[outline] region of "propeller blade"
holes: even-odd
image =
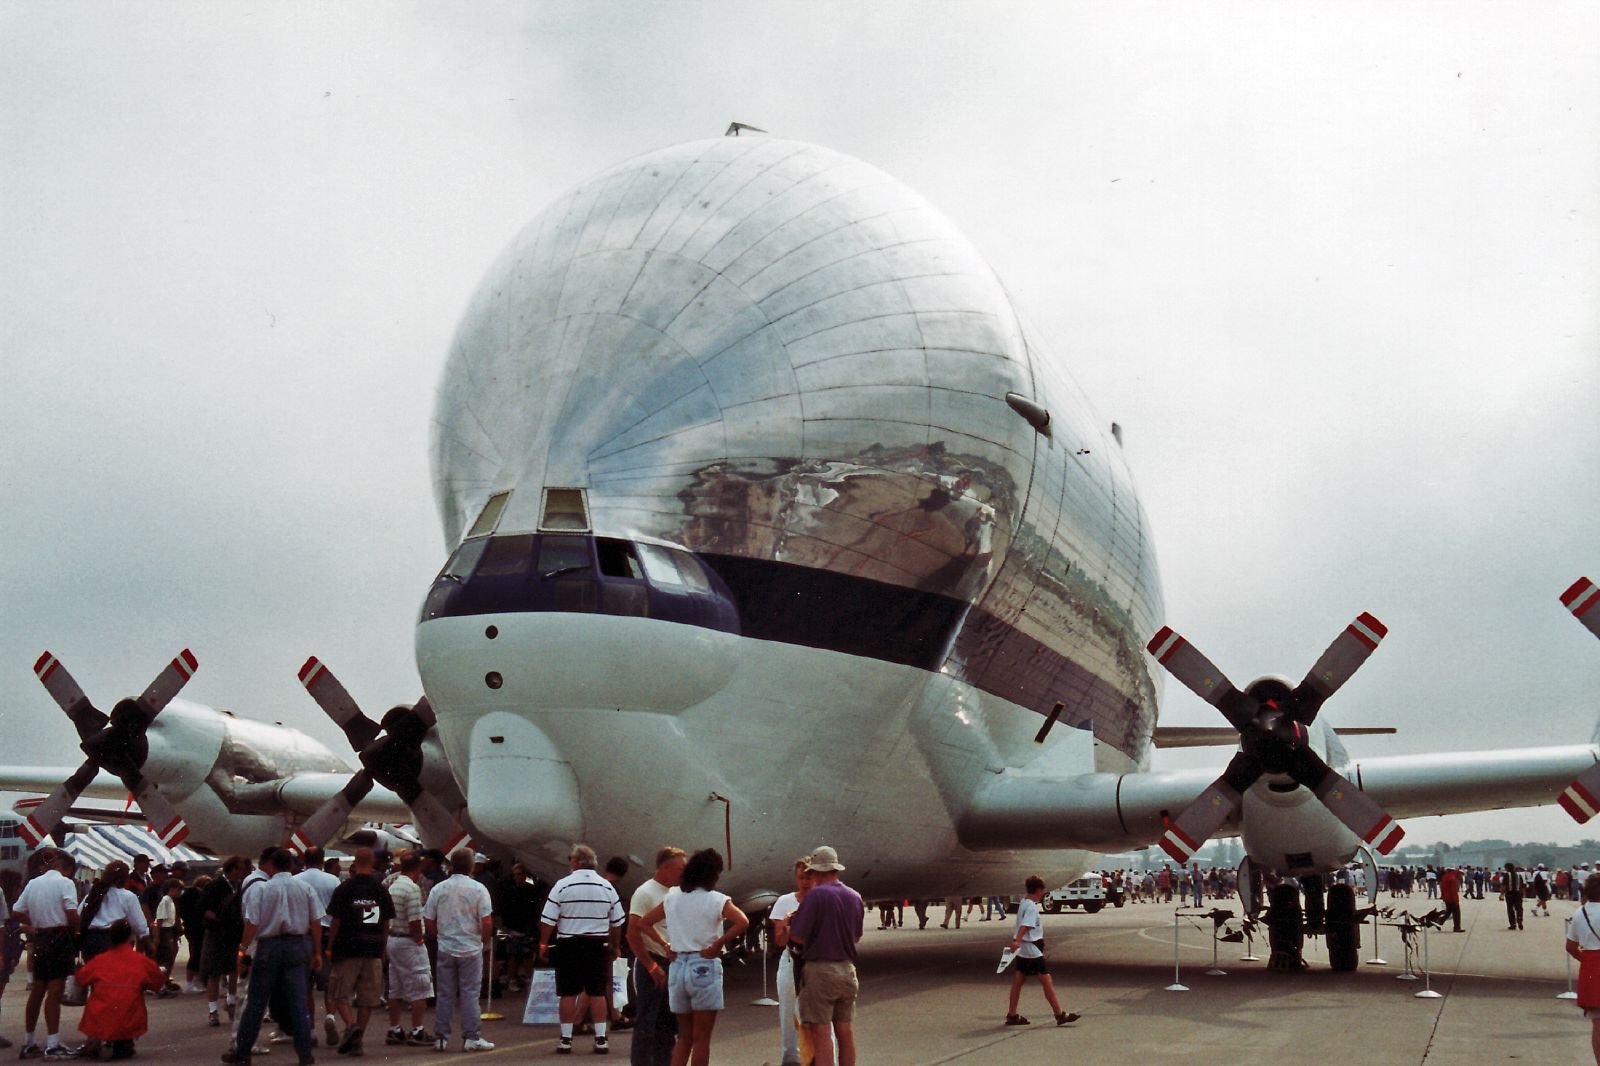
[[[1346,826],[1379,854],[1387,855],[1396,847],[1405,834],[1403,828],[1369,796],[1333,769],[1308,747],[1295,750],[1288,773],[1295,780],[1312,791],[1324,805]]]
[[[168,848],[175,848],[189,836],[189,827],[170,802],[160,792],[155,783],[143,777],[137,770],[122,777],[145,817],[149,826],[160,842]]]
[[[427,728],[432,728],[436,723],[437,719],[425,694],[412,706],[412,714]]]
[[[1580,622],[1596,636],[1600,638],[1600,610],[1593,609],[1600,603],[1600,587],[1586,577],[1581,577],[1561,597],[1562,602]]]
[[[1163,850],[1181,865],[1187,864],[1192,857],[1227,818],[1238,810],[1243,792],[1261,776],[1263,769],[1255,758],[1240,751],[1232,759],[1222,775],[1174,819],[1170,821],[1159,843]]]
[[[349,819],[354,808],[372,789],[374,782],[372,774],[364,769],[354,775],[348,783],[305,821],[290,837],[288,846],[298,854],[310,848],[324,845],[334,837]]]
[[[1388,629],[1374,616],[1363,611],[1329,646],[1294,692],[1293,706],[1295,719],[1306,726],[1313,722],[1324,701],[1334,694],[1364,663],[1386,635]]]
[[[35,663],[34,672],[51,696],[72,721],[81,741],[102,729],[108,720],[107,716],[94,707],[66,669],[52,653],[44,651]]]
[[[299,679],[308,692],[329,717],[341,728],[355,751],[360,752],[380,734],[380,726],[365,715],[336,677],[313,655],[306,662],[299,671]]]
[[[1254,716],[1254,709],[1249,700],[1201,653],[1169,627],[1164,626],[1147,645],[1147,650],[1179,681],[1201,698],[1215,707],[1238,729],[1244,729]]]
[[[1580,824],[1584,824],[1600,810],[1600,763],[1596,763],[1574,780],[1560,796],[1557,802]]]
[[[139,698],[138,702],[147,720],[153,720],[180,691],[198,668],[197,659],[187,647],[162,670]]]
[[[425,843],[432,847],[438,847],[447,854],[461,846],[472,847],[473,843],[460,818],[431,795],[419,790],[413,798],[402,797],[410,807],[415,820],[415,824]]]
[[[68,810],[98,774],[99,768],[93,759],[87,761],[65,781],[22,821],[19,830],[21,836],[30,847],[39,847],[56,828]]]

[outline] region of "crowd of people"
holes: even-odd
[[[749,931],[749,917],[717,886],[724,864],[717,850],[659,849],[654,872],[624,903],[617,887],[629,874],[628,860],[613,857],[602,869],[592,848],[577,844],[569,855],[569,874],[549,886],[515,863],[508,875],[472,850],[399,852],[357,847],[347,869],[319,850],[266,849],[256,861],[231,855],[214,874],[191,879],[185,864],[152,867],[147,856],[112,863],[88,886],[74,881],[75,859],[62,849],[42,848],[30,858],[28,879],[3,877],[0,916],[6,919],[0,990],[27,948],[29,983],[21,1058],[128,1058],[147,1029],[146,995],[204,994],[206,1026],[232,1028],[223,1063],[248,1063],[275,1043],[292,1043],[301,1063],[313,1063],[320,994],[323,1038],[342,1055],[360,1057],[376,1011],[386,1011],[385,1043],[449,1050],[458,1034],[464,1052],[493,1050],[482,1031],[479,1002],[485,980],[506,992],[522,992],[540,963],[553,969],[560,1030],[556,1053],[570,1054],[577,1036],[591,1035],[593,1053],[608,1053],[610,1032],[631,1027],[634,1066],[705,1066],[723,1005],[722,956]],[[846,868],[825,845],[793,863],[794,891],[777,899],[766,919],[777,948],[782,1066],[854,1066],[855,952],[864,927],[865,902],[839,878]],[[1430,865],[1378,869],[1378,891],[1438,899],[1456,930],[1461,928],[1460,900],[1499,894],[1511,930],[1522,928],[1527,898],[1536,917],[1600,879],[1584,865],[1552,872],[1506,864],[1500,869]],[[1057,999],[1045,956],[1040,913],[1046,883],[1032,876],[1015,904],[1006,1026],[1029,1024],[1017,1009],[1027,979],[1036,977],[1058,1026],[1077,1020]],[[1109,898],[1199,905],[1236,893],[1234,870],[1193,866],[1100,874]],[[945,899],[944,922],[1005,920],[1012,905],[1000,895]],[[62,1005],[69,978],[88,995],[75,1048],[62,1035]],[[908,905],[925,928],[930,900],[879,901],[880,929],[903,926]],[[615,1004],[613,968],[628,959],[625,1010]],[[1333,876],[1365,891],[1365,870],[1354,866]],[[185,984],[174,970],[186,945]],[[424,1024],[429,1003],[436,1005],[431,1029]],[[277,1030],[261,1041],[269,1017]]]
[[[496,864],[469,850],[400,852],[358,846],[347,868],[320,850],[265,849],[256,861],[229,856],[214,874],[191,878],[185,864],[152,868],[147,856],[111,864],[87,887],[74,880],[77,863],[64,849],[42,847],[30,859],[26,883],[13,873],[5,881],[0,913],[6,922],[4,978],[26,957],[29,980],[21,1058],[129,1058],[148,1027],[145,996],[204,995],[204,1025],[231,1030],[222,1063],[249,1063],[277,1043],[292,1043],[300,1064],[313,1063],[319,1035],[341,1055],[360,1057],[376,1011],[387,1010],[386,1044],[450,1050],[458,1033],[464,1052],[493,1050],[482,1034],[479,1000],[485,980],[513,993],[528,986],[536,961],[552,967],[561,1020],[557,1054],[570,1054],[577,1034],[592,1034],[594,1053],[608,1053],[610,1027],[637,1027],[631,1055],[636,1064],[707,1064],[717,1013],[723,1006],[721,955],[747,932],[750,919],[716,886],[724,865],[719,852],[662,848],[654,872],[623,909],[617,886],[628,874],[628,861],[615,857],[600,870],[594,850],[579,844],[570,851],[570,874],[549,886],[517,864],[502,878]],[[796,891],[781,899],[772,924],[784,946],[782,1041],[785,1062],[853,1065],[854,953],[864,925],[862,898],[838,879],[844,868],[833,848],[823,847],[796,862]],[[62,1032],[62,1007],[69,979],[88,994],[75,1047]],[[632,960],[626,1013],[613,1004],[613,965],[625,955]],[[186,944],[185,984],[173,971]],[[430,1001],[436,1005],[431,1030],[423,1024]]]

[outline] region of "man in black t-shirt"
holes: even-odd
[[[199,975],[201,951],[204,932],[204,909],[201,888],[190,882],[188,866],[180,861],[173,866],[173,876],[183,882],[185,886],[178,897],[177,908],[188,950],[188,961],[186,967],[187,986],[184,991],[194,993],[202,990]]]
[[[239,885],[253,867],[246,857],[234,855],[225,860],[219,875],[207,886],[202,896],[202,922],[205,932],[201,946],[200,978],[206,982],[209,1026],[219,1026],[219,993],[226,989],[226,1005],[231,1019],[234,1012],[238,964],[238,951],[243,932],[243,918],[237,895]]]
[[[362,1035],[369,1022],[372,1010],[383,1002],[383,959],[387,945],[389,922],[395,916],[391,896],[374,875],[374,854],[371,848],[363,847],[356,849],[350,877],[336,888],[326,909],[330,920],[328,944],[332,965],[327,997],[346,1028],[338,1047],[341,1054],[360,1056]],[[353,1018],[351,1008],[352,997],[356,1006]]]
[[[548,884],[538,880],[529,880],[528,871],[519,861],[511,866],[512,876],[498,884],[494,904],[501,917],[501,927],[507,934],[504,955],[504,971],[511,993],[521,992],[531,976],[537,946],[540,915],[549,889]]]

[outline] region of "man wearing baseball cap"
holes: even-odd
[[[808,859],[807,868],[816,879],[790,920],[789,939],[802,945],[803,966],[800,971],[799,1010],[801,1023],[808,1029],[816,1053],[815,1066],[834,1066],[833,1043],[838,1042],[838,1066],[856,1066],[856,1048],[853,1036],[853,1012],[859,988],[855,968],[857,944],[863,933],[865,907],[861,896],[838,879],[845,867],[832,847],[819,845]]]

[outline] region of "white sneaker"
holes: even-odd
[[[340,1042],[340,1036],[339,1021],[333,1013],[326,1013],[324,1020],[324,1033],[328,1047],[336,1047]]]
[[[495,1049],[495,1044],[480,1037],[465,1041],[463,1045],[463,1050],[467,1052],[488,1051]]]
[[[280,1030],[276,1030],[270,1034],[269,1041],[270,1044],[280,1044],[292,1042],[293,1038],[291,1035]]]

